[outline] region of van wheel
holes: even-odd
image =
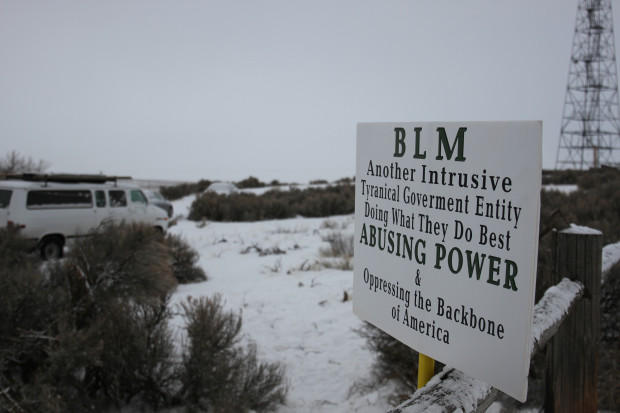
[[[61,258],[63,254],[63,248],[64,244],[63,240],[59,237],[48,237],[43,240],[40,248],[41,256],[44,260],[57,259]]]

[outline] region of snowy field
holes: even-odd
[[[244,338],[257,343],[259,356],[263,360],[282,362],[285,366],[289,389],[287,405],[280,407],[279,412],[384,412],[390,408],[386,401],[390,391],[389,386],[368,393],[355,391],[356,386],[369,378],[374,356],[366,347],[366,341],[355,332],[363,323],[353,314],[351,301],[353,272],[324,268],[321,262],[329,259],[321,256],[321,250],[329,246],[322,238],[333,232],[353,235],[353,215],[327,218],[309,219],[302,218],[248,223],[222,223],[208,222],[205,226],[183,219],[169,231],[184,237],[200,254],[200,264],[208,274],[209,280],[202,283],[179,286],[172,300],[173,307],[188,296],[196,297],[222,294],[227,310],[242,311]],[[174,203],[175,213],[187,216],[189,206],[195,197],[191,196]],[[182,319],[177,316],[172,325],[181,326]],[[344,301],[345,292],[349,298]]]

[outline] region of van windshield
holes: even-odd
[[[10,202],[12,192],[13,191],[9,190],[0,189],[0,208],[7,208]]]

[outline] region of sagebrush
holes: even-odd
[[[271,190],[262,195],[257,195],[250,193],[238,193],[227,195],[221,195],[213,193],[205,193],[201,195],[192,203],[189,216],[189,220],[200,221],[205,219],[216,221],[256,221],[261,220],[290,218],[298,216],[311,217],[324,217],[334,215],[351,214],[354,210],[354,186],[345,184],[330,186],[324,188],[292,189],[288,191]]]
[[[194,194],[200,193],[207,189],[211,182],[212,181],[203,179],[193,183],[184,183],[176,185],[170,186],[164,186],[160,187],[159,192],[167,199],[172,201],[177,200],[186,196]]]
[[[0,411],[54,412],[79,411],[112,411],[130,406],[147,412],[165,408],[187,410],[197,406],[206,411],[261,411],[281,402],[287,393],[280,365],[258,362],[253,346],[239,346],[236,325],[242,325],[240,316],[234,316],[232,330],[218,323],[223,313],[219,299],[205,299],[196,304],[191,302],[185,306],[185,315],[193,320],[187,326],[190,345],[179,354],[174,345],[169,322],[172,316],[168,298],[178,282],[201,278],[204,274],[194,268],[197,255],[178,237],[165,238],[152,228],[138,225],[109,225],[75,242],[64,260],[43,265],[36,255],[25,253],[27,244],[13,229],[0,229],[0,406]],[[191,339],[196,323],[213,326],[208,332],[210,342],[233,344],[223,349],[227,356],[205,358],[195,357],[197,350],[206,344]],[[201,384],[205,382],[204,375],[219,378],[217,372],[237,372],[227,381],[228,397],[221,400],[214,396],[204,400]],[[212,303],[208,311],[199,312],[204,303]],[[244,392],[239,399],[231,398]]]

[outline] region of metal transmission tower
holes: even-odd
[[[620,108],[618,98],[618,88],[611,0],[580,0],[578,6],[575,31],[569,68],[568,81],[561,125],[561,129],[556,161],[556,168],[584,169],[606,165],[620,165]]]

